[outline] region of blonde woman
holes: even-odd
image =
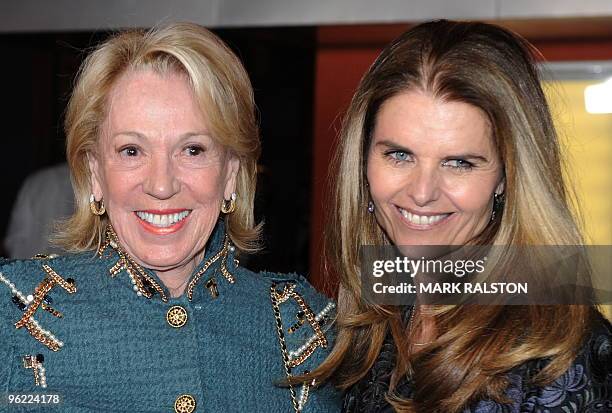
[[[612,411],[611,331],[609,323],[590,305],[515,306],[384,306],[362,298],[359,251],[361,245],[580,245],[583,240],[569,207],[568,190],[562,178],[558,141],[534,62],[535,50],[525,40],[500,27],[478,23],[438,21],[418,25],[387,46],[362,79],[346,117],[334,166],[335,185],[331,204],[326,247],[329,267],[340,276],[338,315],[339,332],[332,354],[313,375],[319,380],[332,379],[346,391],[344,412],[595,412]],[[506,248],[497,263],[517,264],[512,248]]]
[[[314,389],[311,381],[287,388],[274,385],[290,376],[311,370],[325,358],[330,339],[325,330],[334,307],[298,276],[269,273],[255,274],[239,266],[238,255],[256,250],[260,229],[253,220],[256,165],[260,149],[251,84],[238,58],[212,33],[194,24],[181,23],[146,31],[119,32],[94,50],[82,67],[66,114],[67,156],[75,192],[76,211],[57,236],[71,253],[64,256],[0,262],[0,389],[3,405],[37,407],[42,403],[63,412],[123,411],[130,412],[202,412],[274,411],[327,412],[339,409],[339,399],[330,387]]]

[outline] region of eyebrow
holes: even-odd
[[[413,155],[413,151],[408,148],[389,140],[383,140],[376,143],[375,146],[381,146],[396,150],[405,152]]]
[[[382,146],[391,149],[404,152],[413,156],[414,152],[410,149],[398,144],[390,140],[381,140],[374,145],[377,146]],[[484,156],[471,153],[460,153],[456,154],[445,156],[445,159],[454,159],[479,160],[483,162],[488,162],[488,159]]]
[[[138,132],[132,131],[120,131],[122,132],[118,132],[112,135],[111,138],[115,138],[122,135],[131,136],[140,139],[146,139],[146,136]]]

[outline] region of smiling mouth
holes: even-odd
[[[438,223],[449,217],[452,213],[439,214],[435,215],[419,215],[410,212],[399,207],[397,207],[398,210],[403,217],[411,224],[421,226],[430,226]]]
[[[160,228],[169,228],[181,223],[184,219],[188,217],[192,210],[178,210],[178,212],[171,211],[171,213],[167,213],[161,214],[156,213],[147,211],[135,211],[135,214],[143,221],[155,227]]]

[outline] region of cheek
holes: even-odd
[[[472,183],[467,183],[460,185],[452,185],[446,192],[449,198],[456,208],[463,212],[468,213],[479,214],[489,210],[492,202],[493,186],[492,182],[485,185]]]
[[[139,186],[142,181],[143,177],[141,172],[135,171],[128,172],[122,171],[114,171],[113,168],[106,168],[103,177],[101,184],[104,198],[107,205],[116,203],[120,204],[134,197],[135,191]]]
[[[224,188],[224,182],[222,174],[219,168],[206,168],[196,172],[192,171],[183,174],[182,182],[186,190],[190,192],[192,197],[203,204],[207,204],[215,202],[220,202],[223,196]]]
[[[373,159],[368,161],[367,172],[367,178],[369,186],[369,192],[374,201],[378,203],[384,201],[384,199],[392,195],[396,191],[399,184],[397,182],[397,177],[387,171],[380,163]]]

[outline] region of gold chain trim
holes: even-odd
[[[277,331],[283,359],[283,363],[287,377],[291,377],[291,372],[290,361],[285,341],[282,323],[282,319],[280,313],[279,305],[288,298],[287,294],[288,288],[295,288],[294,284],[290,286],[286,285],[283,291],[283,294],[279,294],[276,289],[276,285],[274,283],[270,288],[271,299],[274,315],[276,322]],[[300,409],[297,401],[294,387],[290,383],[289,387],[292,404],[295,412],[299,413]]]
[[[51,350],[55,352],[59,351],[63,344],[56,339],[55,339],[47,335],[37,323],[35,323],[33,319],[28,319],[24,325],[27,330],[36,340],[40,342]]]
[[[44,302],[41,304],[41,308],[46,311],[58,318],[63,318],[63,314],[59,311],[53,308],[49,305]]]
[[[276,288],[276,284],[273,284],[270,289],[270,293],[277,331],[282,354],[284,367],[287,377],[291,377],[291,370],[301,364],[314,353],[316,347],[320,346],[324,348],[327,347],[327,340],[315,318],[316,317],[301,295],[295,292],[295,284],[286,284],[280,293]],[[280,312],[280,304],[286,302],[289,298],[293,298],[298,304],[306,319],[312,327],[317,337],[304,351],[299,357],[291,358],[287,349],[283,328],[282,319]],[[296,413],[300,413],[304,406],[308,398],[310,386],[314,384],[314,380],[311,384],[303,383],[300,397],[298,402],[294,387],[289,384],[292,404]]]
[[[57,285],[61,286],[65,290],[71,295],[77,291],[75,282],[69,279],[65,280],[59,275],[49,266],[45,264],[42,267],[47,275],[35,289],[33,294],[33,298],[29,306],[24,312],[20,320],[15,323],[15,328],[18,329],[25,327],[28,332],[37,340],[53,351],[57,351],[64,345],[51,333],[41,328],[39,324],[32,318],[39,307],[49,312],[59,318],[64,317],[59,311],[55,310],[43,301],[50,290]]]
[[[44,263],[43,269],[47,274],[51,280],[55,283],[59,285],[63,288],[70,294],[76,293],[76,284],[72,283],[65,280],[59,275],[48,265]]]
[[[46,370],[43,364],[44,358],[42,354],[36,355],[25,355],[22,357],[23,367],[27,369],[33,369],[34,381],[35,386],[39,386],[43,388],[47,388],[46,373],[45,375]]]
[[[30,305],[25,311],[22,316],[20,320],[15,323],[15,327],[18,329],[24,327],[34,314],[42,303],[45,295],[50,291],[54,284],[50,279],[46,278],[35,288],[33,296],[34,298]]]
[[[100,247],[97,253],[101,259],[106,251],[109,247],[116,251],[120,258],[109,270],[110,275],[114,277],[123,270],[126,270],[131,279],[137,294],[151,299],[156,291],[160,296],[162,301],[168,302],[168,298],[162,287],[137,263],[124,251],[120,244],[117,236],[111,225],[107,225],[105,241]],[[235,282],[235,278],[229,271],[226,266],[226,261],[228,253],[233,250],[228,236],[226,235],[224,240],[223,247],[217,254],[207,260],[203,266],[192,278],[187,287],[187,295],[189,300],[192,300],[194,288],[199,280],[213,263],[222,258],[220,270],[223,276],[232,284]]]
[[[219,260],[221,257],[221,267],[220,269],[222,274],[227,280],[232,285],[235,281],[235,277],[227,270],[226,264],[227,256],[231,248],[230,245],[229,237],[226,235],[224,240],[223,247],[219,252],[205,262],[203,266],[194,276],[188,285],[187,290],[187,296],[190,301],[192,300],[193,294],[194,289],[200,279],[212,264]]]
[[[289,287],[286,286],[281,294],[275,288],[272,292],[272,299],[277,301],[279,304],[284,302],[291,298],[295,300],[304,314],[304,317],[314,330],[314,339],[311,340],[301,352],[300,354],[293,358],[288,353],[289,365],[292,368],[298,366],[308,359],[314,352],[318,346],[326,348],[328,344],[327,340],[315,315],[303,298],[303,297],[294,291],[296,285],[292,285]]]
[[[313,379],[313,380],[310,384],[306,383],[302,385],[300,397],[298,403],[298,408],[300,412],[304,407],[308,399],[309,395],[310,387],[314,385],[315,383],[315,379]]]
[[[120,245],[118,238],[111,225],[108,225],[106,231],[105,242],[98,250],[98,255],[102,258],[104,253],[109,247],[116,251],[120,258],[109,270],[110,275],[114,277],[120,272],[125,269],[132,281],[138,294],[150,299],[155,293],[145,286],[145,282],[155,290],[159,295],[162,301],[167,302],[168,298],[163,289],[153,278],[148,275],[146,271],[127,254]]]

